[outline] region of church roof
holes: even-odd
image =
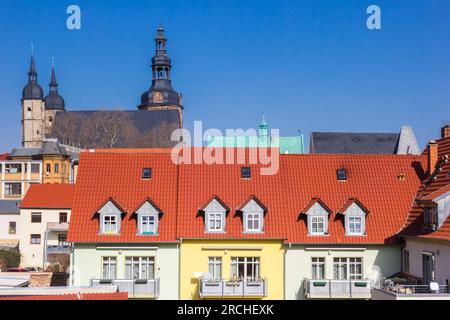
[[[321,154],[395,154],[399,137],[399,133],[347,133],[325,132],[311,132],[311,138],[310,153]]]
[[[103,147],[98,145],[94,138],[91,144],[86,145],[82,143],[78,144],[69,143],[72,141],[81,141],[82,135],[86,133],[85,127],[88,123],[89,119],[95,119],[103,115],[107,118],[111,119],[116,116],[117,121],[127,121],[130,126],[124,126],[124,129],[130,130],[132,129],[141,135],[145,135],[149,131],[165,124],[174,129],[181,127],[181,119],[179,111],[174,109],[153,109],[149,110],[113,110],[81,111],[59,112],[55,115],[53,128],[48,137],[56,138],[62,143],[88,149],[89,148],[96,148]],[[116,147],[129,148],[136,147],[136,140],[124,142]],[[160,139],[166,144],[170,142],[171,136],[168,134]],[[100,135],[98,138],[101,139]]]

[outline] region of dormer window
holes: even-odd
[[[245,231],[248,232],[262,232],[263,228],[263,214],[259,212],[250,212],[245,215]]]
[[[328,234],[328,218],[330,213],[331,215],[331,211],[319,198],[315,198],[310,201],[310,203],[304,208],[302,213],[307,216],[307,220],[308,230],[310,235],[323,235]]]
[[[118,233],[118,222],[117,215],[104,215],[103,218],[103,233],[107,234],[108,233]]]
[[[349,199],[345,205],[339,212],[345,217],[345,224],[346,234],[350,236],[360,236],[365,234],[366,215],[370,212],[356,199]]]
[[[136,211],[137,216],[138,234],[143,235],[158,235],[159,219],[161,213],[163,212],[148,198]]]
[[[267,209],[256,197],[252,196],[241,206],[238,209],[238,211],[241,211],[243,215],[243,228],[245,233],[260,233],[264,231],[264,216],[267,210]]]
[[[142,172],[142,179],[149,180],[147,179],[151,179],[152,175],[152,169],[150,168],[144,168]]]
[[[437,224],[437,211],[435,207],[430,206],[424,208],[424,224],[426,227],[435,228],[436,228]]]
[[[210,233],[225,232],[226,219],[226,215],[229,209],[217,196],[214,196],[205,206],[200,209],[204,214],[205,220],[205,232]]]
[[[121,219],[122,211],[119,207],[112,199],[105,203],[98,212],[100,215],[100,233],[105,235],[116,234],[120,234]]]

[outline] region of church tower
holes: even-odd
[[[166,109],[178,109],[181,116],[181,110],[183,109],[181,95],[172,88],[171,79],[171,68],[172,70],[171,60],[167,54],[167,40],[164,34],[164,30],[162,26],[160,26],[157,31],[157,35],[155,40],[156,46],[156,53],[152,60],[152,84],[150,89],[141,95],[141,105],[137,108],[141,110]]]
[[[51,80],[49,86],[49,94],[45,98],[45,111],[44,115],[45,129],[46,133],[52,132],[51,131],[52,126],[57,112],[65,112],[65,102],[61,95],[59,94],[58,89],[58,84],[56,80],[56,76],[55,72],[54,63],[52,64]]]
[[[32,147],[41,147],[45,135],[44,116],[44,101],[43,90],[39,85],[37,80],[38,76],[36,69],[34,54],[32,53],[30,69],[28,73],[28,83],[24,88],[22,94],[22,146],[27,148]]]

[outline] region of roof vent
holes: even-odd
[[[251,168],[249,167],[242,167],[241,170],[241,178],[246,179],[250,179],[251,177]]]
[[[347,179],[347,175],[346,170],[345,168],[341,168],[337,170],[337,179],[340,181],[346,181]]]
[[[147,179],[145,180],[151,179],[152,175],[152,169],[150,168],[144,168],[142,172],[142,179]]]

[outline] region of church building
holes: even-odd
[[[38,81],[38,76],[34,54],[32,55],[30,69],[28,75],[28,82],[22,92],[22,146],[26,148],[37,148],[41,147],[45,139],[51,138],[58,139],[60,143],[79,148],[103,148],[120,147],[124,148],[141,147],[168,147],[175,143],[170,140],[172,131],[183,127],[183,115],[182,96],[172,88],[171,79],[172,64],[167,52],[167,42],[162,25],[157,30],[155,55],[152,59],[152,80],[151,87],[142,94],[140,104],[136,110],[115,110],[67,111],[64,99],[58,92],[58,87],[54,65],[52,69],[48,95],[44,97],[44,92]]]

